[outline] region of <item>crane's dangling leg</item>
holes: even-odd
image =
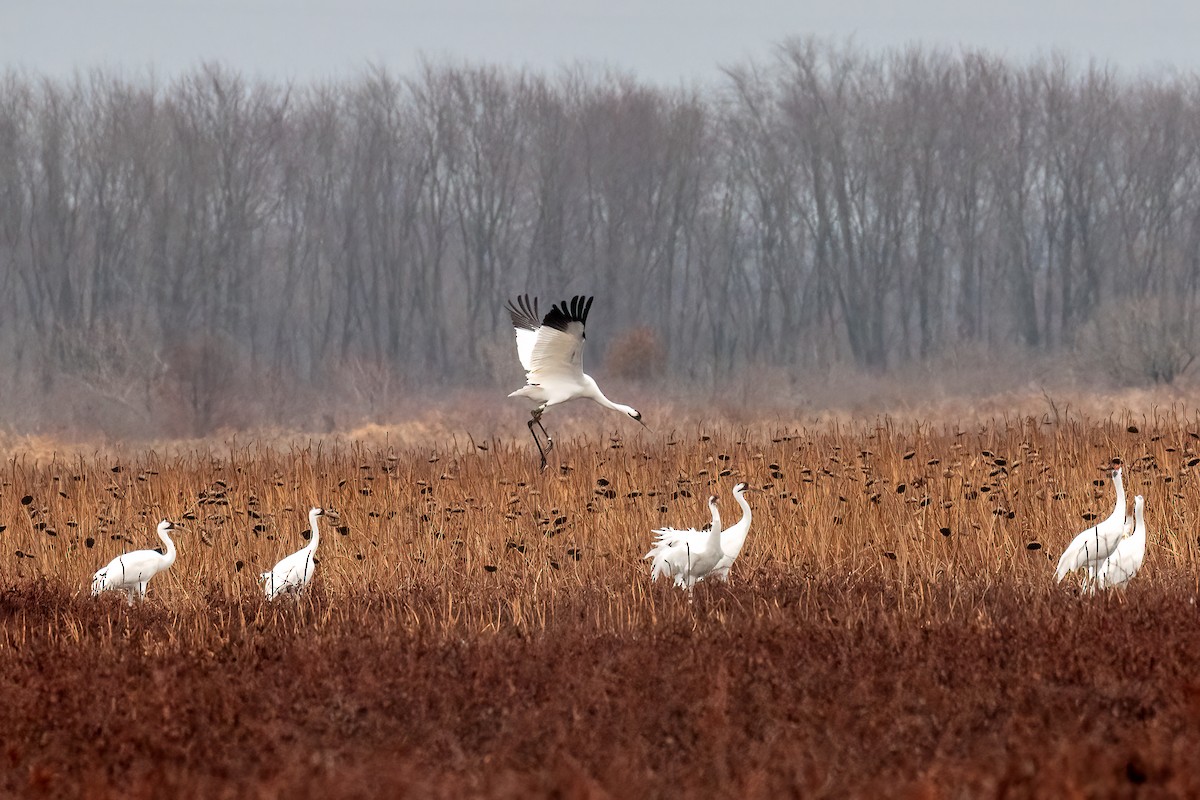
[[[540,416],[544,407],[537,407],[531,414],[531,418],[527,424],[540,456],[540,467],[543,471],[547,466],[546,451],[542,446],[534,430],[534,425],[537,424],[545,434],[545,430],[540,421]]]
[[[554,445],[553,439],[548,433],[541,422],[541,416],[545,409],[545,404],[536,410],[534,417],[546,440],[546,445],[545,452],[548,453],[553,449]]]

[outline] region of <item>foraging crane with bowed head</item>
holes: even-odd
[[[527,385],[511,393],[508,397],[524,397],[536,403],[527,425],[539,451],[542,470],[547,466],[546,454],[553,448],[553,441],[541,422],[541,416],[548,407],[579,398],[588,398],[603,406],[620,412],[645,426],[640,413],[632,407],[610,401],[601,391],[593,378],[583,371],[583,346],[585,342],[585,325],[594,298],[579,296],[552,306],[551,311],[539,320],[536,300],[524,295],[507,305],[514,326],[519,359],[527,374]],[[534,430],[535,423],[547,441],[544,449]]]
[[[1138,494],[1135,498],[1135,518],[1132,534],[1122,538],[1112,552],[1103,562],[1096,574],[1095,582],[1096,588],[1103,589],[1125,586],[1138,572],[1144,560],[1146,544],[1146,527],[1144,517],[1144,497]]]
[[[722,550],[722,532],[716,496],[711,496],[708,502],[714,519],[709,531],[660,529],[654,531],[657,535],[654,546],[643,558],[652,559],[651,579],[655,580],[661,574],[675,577],[675,585],[687,589],[691,601],[695,584],[711,574],[724,554]]]
[[[160,553],[155,550],[138,550],[118,556],[94,574],[92,581],[92,595],[96,596],[106,590],[122,590],[128,593],[128,604],[132,605],[136,594],[141,600],[145,599],[148,582],[156,575],[169,569],[176,560],[176,548],[168,533],[177,529],[172,523],[164,519],[157,525],[157,535],[164,544],[166,552]]]
[[[318,524],[318,519],[326,514],[323,508],[313,507],[309,513],[311,536],[307,546],[279,561],[270,572],[261,573],[260,578],[264,585],[265,597],[270,600],[285,592],[298,593],[303,591],[311,581],[316,566],[315,555],[320,539]]]
[[[1126,506],[1121,467],[1113,471],[1112,477],[1116,492],[1116,503],[1113,511],[1108,518],[1077,535],[1061,556],[1056,572],[1056,581],[1060,582],[1069,573],[1081,568],[1088,568],[1090,574],[1095,572],[1110,555],[1127,531],[1126,518]]]

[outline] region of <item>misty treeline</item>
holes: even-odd
[[[726,70],[703,87],[663,88],[616,73],[576,69],[548,75],[484,66],[426,63],[401,76],[376,68],[337,82],[300,85],[254,80],[211,64],[171,81],[93,71],[64,81],[11,71],[0,80],[0,401],[12,420],[41,421],[66,402],[78,418],[118,407],[139,420],[169,411],[188,433],[309,414],[331,395],[359,398],[371,410],[396,392],[432,384],[520,384],[504,300],[526,290],[548,302],[577,293],[596,294],[590,362],[624,377],[661,372],[708,387],[750,365],[810,375],[837,364],[878,371],[967,351],[978,357],[1017,345],[1045,354],[1094,347],[1141,379],[1169,381],[1190,362],[1200,260],[1200,89],[1195,74],[1136,79],[1054,57],[1020,65],[981,53],[913,49],[874,54],[812,40],[791,40],[767,59]]]

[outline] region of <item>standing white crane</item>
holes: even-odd
[[[164,518],[157,526],[157,535],[164,544],[166,552],[160,553],[155,550],[139,550],[119,555],[94,574],[91,585],[93,597],[106,590],[122,590],[128,592],[128,605],[133,605],[136,594],[141,600],[145,599],[148,581],[156,575],[170,568],[176,559],[176,548],[169,534],[176,527]]]
[[[1139,570],[1143,563],[1146,545],[1146,527],[1144,517],[1144,497],[1140,495],[1135,497],[1134,527],[1131,535],[1122,538],[1112,552],[1104,561],[1096,573],[1095,586],[1101,589],[1125,586]]]
[[[686,583],[684,575],[690,570],[690,559],[692,551],[703,548],[712,530],[721,531],[721,517],[717,503],[718,498],[714,495],[709,498],[708,503],[712,517],[708,530],[663,528],[654,530],[656,536],[651,549],[643,558],[652,560],[651,580],[656,581],[659,575],[674,576],[676,586],[685,587]]]
[[[657,536],[651,550],[644,558],[653,559],[652,579],[656,579],[659,574],[672,574],[676,576],[676,586],[683,586],[684,582],[680,576],[680,565],[686,563],[688,553],[705,547],[706,532],[693,530],[668,529],[655,530]],[[712,576],[728,583],[730,569],[743,548],[752,520],[752,512],[743,494],[749,490],[747,483],[739,482],[732,491],[743,512],[741,519],[732,527],[722,530],[720,547],[722,556],[709,572],[697,579]],[[716,507],[716,497],[711,497],[710,504],[713,514],[713,526],[719,528],[721,523],[719,513]]]
[[[722,533],[719,514],[716,505],[717,498],[713,496],[708,499],[714,522],[709,531],[660,529],[654,531],[657,535],[654,547],[643,557],[652,560],[651,580],[656,580],[659,574],[669,575],[675,577],[675,584],[688,590],[690,603],[693,596],[695,584],[711,573],[723,556],[722,545]]]
[[[1061,556],[1056,572],[1056,581],[1060,582],[1068,573],[1086,567],[1092,575],[1111,553],[1126,532],[1126,504],[1121,467],[1113,471],[1112,477],[1116,492],[1116,503],[1113,511],[1108,518],[1077,535]]]
[[[316,566],[315,555],[320,539],[318,524],[318,519],[326,514],[321,507],[312,507],[309,513],[311,536],[307,545],[298,551],[287,556],[278,562],[270,572],[260,573],[260,579],[264,585],[265,595],[268,600],[272,600],[279,595],[286,592],[301,593],[311,581]]]
[[[515,330],[518,357],[527,374],[527,385],[511,393],[508,397],[523,397],[536,402],[528,426],[539,452],[543,470],[547,465],[546,455],[553,447],[553,441],[540,421],[546,408],[578,398],[588,398],[603,406],[623,413],[645,426],[640,413],[632,407],[610,401],[601,391],[593,378],[583,372],[583,350],[586,320],[594,298],[576,295],[570,300],[553,305],[549,313],[539,320],[536,300],[524,295],[507,305]],[[547,441],[544,449],[534,430],[535,423]]]

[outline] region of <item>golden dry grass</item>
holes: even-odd
[[[316,445],[284,452],[255,446],[164,456],[148,451],[130,457],[10,458],[0,488],[4,570],[10,582],[40,578],[86,593],[92,572],[123,550],[157,546],[153,526],[163,516],[182,523],[176,567],[150,585],[157,602],[176,607],[197,596],[247,597],[258,594],[256,575],[302,545],[310,505],[325,505],[339,516],[324,527],[314,591],[337,596],[361,590],[399,592],[435,587],[437,606],[411,610],[412,624],[543,627],[565,594],[603,588],[608,599],[593,612],[605,626],[618,631],[652,619],[671,594],[648,584],[643,556],[653,527],[699,525],[706,521],[705,498],[716,492],[730,522],[739,512],[728,491],[740,479],[749,483],[756,522],[734,576],[737,584],[772,575],[841,575],[883,580],[906,602],[921,605],[925,587],[940,585],[1045,592],[1059,551],[1095,515],[1106,516],[1114,501],[1107,470],[1124,462],[1130,496],[1145,494],[1150,537],[1146,575],[1196,572],[1196,510],[1200,508],[1200,422],[1170,416],[1136,427],[1124,419],[1054,425],[1033,417],[948,429],[889,421],[812,430],[674,432],[657,438],[561,441],[543,474],[525,442],[469,444],[445,451],[400,451],[363,445]]]
[[[1200,744],[1200,684],[1186,678],[1196,650],[1181,631],[1195,618],[1200,478],[1200,420],[1170,412],[1147,418],[1053,421],[1033,415],[948,427],[890,421],[797,428],[696,426],[648,437],[563,438],[542,473],[527,441],[463,441],[442,450],[357,443],[41,457],[13,455],[0,478],[0,670],[14,699],[0,716],[10,767],[0,789],[21,794],[217,794],[252,785],[260,796],[337,794],[667,796],[682,790],[750,796],[937,793],[1119,794],[1138,782],[1186,791],[1179,735]],[[755,522],[729,586],[700,586],[693,605],[667,584],[651,585],[644,555],[653,527],[703,524],[707,494],[719,493],[727,520],[739,515],[728,489],[748,481]],[[1129,494],[1146,496],[1149,543],[1145,566],[1129,591],[1093,598],[1052,582],[1057,555],[1078,531],[1113,508],[1108,469],[1123,462]],[[162,515],[183,523],[177,564],[150,584],[148,603],[128,611],[121,594],[88,598],[91,573],[122,550],[154,546],[153,525]],[[316,503],[339,514],[325,525],[310,595],[269,605],[261,599],[256,574],[302,545],[307,509]],[[127,720],[111,711],[145,700],[153,703]],[[173,754],[171,768],[149,766],[162,751]],[[47,704],[61,707],[51,723],[41,716]]]

